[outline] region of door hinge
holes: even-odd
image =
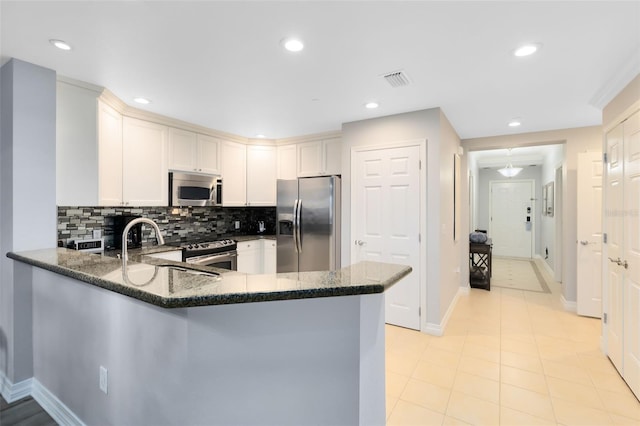
[[[418,310],[419,317],[421,317],[421,307],[419,307]]]
[[[606,152],[604,153],[603,154],[603,161],[605,164],[608,163],[608,156]]]
[[[604,324],[607,324],[608,320],[608,315],[607,313],[603,313],[603,320]]]
[[[419,160],[419,170],[421,170],[421,164],[422,164],[421,160]]]
[[[419,232],[418,237],[418,241],[420,244],[421,240],[421,235]]]
[[[603,243],[605,243],[606,245],[607,241],[607,233],[603,233]]]

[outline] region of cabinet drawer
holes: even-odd
[[[240,251],[253,250],[260,249],[260,245],[261,241],[259,240],[251,240],[247,241],[237,242],[237,250]]]

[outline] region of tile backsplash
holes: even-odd
[[[58,206],[58,240],[65,244],[70,240],[81,240],[93,238],[93,230],[101,230],[104,237],[106,248],[113,245],[114,237],[106,227],[106,217],[118,215],[138,215],[152,219],[157,223],[167,242],[175,242],[184,241],[199,236],[218,238],[236,235],[257,234],[257,221],[265,221],[266,234],[274,234],[276,225],[276,207],[270,207],[149,207],[86,207]],[[154,233],[150,227],[143,226],[143,240],[155,241]],[[235,221],[240,221],[240,230],[235,230]]]

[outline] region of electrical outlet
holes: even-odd
[[[104,392],[106,395],[108,392],[108,371],[105,367],[101,366],[100,367],[99,384],[100,390]]]
[[[235,229],[239,229],[240,227],[240,221],[235,221]]]

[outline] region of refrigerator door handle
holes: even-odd
[[[301,230],[301,215],[302,203],[302,199],[298,199],[297,201],[296,222],[295,230],[296,236],[295,241],[296,239],[296,248],[298,253],[302,253]]]
[[[298,249],[297,233],[298,225],[297,219],[298,217],[298,200],[297,198],[294,202],[293,211],[293,218],[292,220],[293,228],[292,232],[294,248],[297,254],[299,252]]]

